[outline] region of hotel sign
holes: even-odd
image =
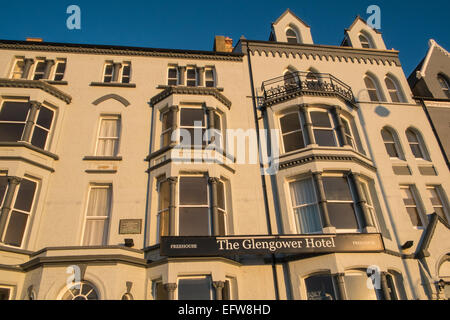
[[[330,235],[311,235],[289,236],[237,236],[215,237],[186,237],[182,236],[178,237],[162,237],[160,245],[160,252],[161,256],[178,257],[203,256],[250,255],[260,255],[281,253],[292,254],[321,253],[370,252],[379,252],[384,251],[384,245],[380,234],[334,234]]]

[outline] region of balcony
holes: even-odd
[[[287,100],[304,95],[332,96],[336,96],[343,99],[348,102],[353,103],[355,102],[351,87],[347,85],[335,77],[330,74],[306,72],[289,72],[283,76],[268,80],[263,82],[261,90],[262,89],[263,95],[259,101],[260,106],[266,107]]]

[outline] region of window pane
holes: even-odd
[[[305,285],[307,290],[308,300],[336,300],[336,296],[333,285],[333,278],[329,275],[315,275],[317,276],[312,276],[306,279],[305,280]]]
[[[7,300],[9,300],[10,296],[10,289],[4,288],[0,288],[0,301]]]
[[[111,188],[110,187],[106,188],[91,188],[89,196],[89,201],[87,213],[87,216],[92,217],[105,216],[109,216],[110,207],[111,199]]]
[[[208,205],[208,194],[207,181],[205,177],[180,177],[180,184],[179,188],[180,192],[179,200],[181,205]]]
[[[406,209],[411,220],[412,225],[415,226],[419,227],[423,225],[422,224],[418,211],[416,207],[407,207]]]
[[[298,131],[293,133],[287,134],[283,136],[283,140],[285,152],[288,152],[304,148],[305,147],[303,138],[303,134],[302,131]]]
[[[166,147],[167,146],[171,143],[172,132],[171,130],[166,132],[162,135],[162,147]]]
[[[46,67],[46,63],[44,62],[38,62],[38,63],[35,70],[34,80],[39,80],[43,78],[44,76],[45,71]]]
[[[26,102],[5,102],[0,112],[0,121],[26,121],[27,116],[30,108],[30,104]]]
[[[368,90],[369,96],[371,101],[379,101],[378,95],[376,90],[374,89],[372,90]]]
[[[326,198],[328,200],[352,200],[351,192],[349,186],[347,178],[343,177],[323,177],[323,184],[325,192]]]
[[[48,129],[50,129],[52,123],[53,117],[54,112],[51,110],[42,106],[41,106],[38,117],[36,122],[38,125]]]
[[[39,148],[44,149],[45,149],[46,141],[47,141],[48,131],[46,131],[38,127],[35,127],[33,133],[32,139],[31,140],[31,144]]]
[[[0,140],[3,141],[13,142],[20,141],[22,136],[25,125],[23,124],[2,123],[0,123]]]
[[[59,74],[64,74],[65,72],[66,67],[66,63],[61,62],[57,64],[56,73]]]
[[[196,79],[196,74],[195,69],[188,69],[187,72],[187,79]]]
[[[332,127],[328,113],[329,112],[312,111],[310,114],[313,126],[318,127],[332,128]]]
[[[410,144],[411,150],[413,154],[415,157],[416,158],[422,159],[424,158],[421,150],[419,144]]]
[[[281,129],[282,133],[285,133],[300,130],[301,128],[300,122],[299,115],[298,113],[292,113],[287,115],[280,118]]]
[[[180,117],[181,115],[180,122],[181,126],[189,126],[193,127],[195,122],[201,122],[201,126],[204,126],[205,122],[204,112],[203,109],[182,108],[181,110]]]
[[[406,137],[407,135],[408,142],[419,143],[417,136],[413,131],[409,130],[406,131]]]
[[[353,204],[354,203],[340,203],[328,202],[327,205],[331,223],[334,226],[338,229],[358,229],[358,225]]]
[[[19,186],[19,191],[18,191],[14,207],[14,209],[22,210],[23,211],[30,212],[32,205],[34,196],[36,189],[36,183],[32,181],[23,178]]]
[[[344,280],[346,291],[348,301],[349,300],[377,300],[376,293],[374,289],[369,289],[367,285],[367,279],[368,279],[367,275],[361,272],[362,273],[349,273],[344,276]]]
[[[10,219],[8,225],[5,237],[4,242],[9,245],[20,247],[22,243],[23,236],[25,231],[26,225],[28,219],[28,215],[26,214],[15,211],[12,211]]]
[[[164,287],[164,286],[162,282],[158,282],[155,284],[155,288],[156,292],[154,296],[155,296],[155,300],[169,300],[169,296],[167,291]]]
[[[177,79],[177,70],[174,68],[169,68],[168,71],[168,78],[175,79]]]
[[[400,102],[400,100],[397,92],[395,91],[389,91],[392,102]]]
[[[179,207],[179,236],[206,236],[210,235],[209,210],[207,207]]]
[[[161,182],[159,185],[159,205],[158,210],[160,211],[169,208],[170,200],[170,196],[169,181],[166,180],[166,181]]]
[[[86,226],[84,236],[84,240],[83,245],[88,246],[98,246],[106,244],[107,228],[108,224],[107,225],[107,220],[103,219],[104,220],[86,220]]]
[[[389,156],[393,158],[398,157],[399,157],[395,144],[396,143],[385,143],[386,150]]]
[[[309,206],[305,206],[300,208],[294,209],[294,213],[295,213],[298,225],[299,233],[302,234],[317,233],[322,231],[322,225],[319,213],[318,206],[316,205],[311,205]]]
[[[5,196],[7,187],[8,187],[8,178],[5,176],[0,176],[0,206],[2,205],[4,196]]]
[[[316,196],[315,189],[313,184],[312,179],[305,179],[290,183],[290,187],[293,206],[297,206],[305,204],[309,204],[316,203]]]
[[[162,116],[162,131],[164,131],[172,127],[173,121],[173,112],[171,111],[167,111],[169,112],[165,112]]]
[[[314,129],[314,134],[316,142],[319,146],[336,146],[336,143],[333,131],[331,130],[326,130]]]
[[[178,300],[211,300],[211,282],[208,276],[204,278],[194,279],[180,279],[178,283]]]
[[[217,200],[218,208],[224,210],[225,210],[225,186],[223,182],[221,181],[220,180],[217,184]]]

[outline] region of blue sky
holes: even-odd
[[[365,12],[368,6],[374,4],[381,8],[381,30],[388,48],[394,48],[400,51],[400,58],[407,76],[425,55],[428,48],[427,41],[432,38],[445,48],[450,51],[450,20],[447,15],[450,10],[450,1],[437,0],[419,1],[364,1],[333,1],[329,0],[313,1],[287,0],[257,1],[251,0],[243,1],[229,0],[225,1],[133,0],[124,1],[110,0],[97,0],[19,1],[3,0],[0,9],[0,39],[23,40],[27,37],[40,37],[49,42],[61,42],[95,44],[103,44],[201,50],[212,50],[214,35],[225,35],[231,37],[236,42],[243,34],[247,39],[258,40],[268,40],[271,22],[275,21],[288,7],[311,26],[313,39],[316,44],[339,45],[343,37],[344,29],[348,27],[357,15],[367,19],[369,15]],[[81,30],[68,30],[66,26],[67,17],[66,8],[74,3],[81,8]]]

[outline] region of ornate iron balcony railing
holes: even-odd
[[[300,95],[334,95],[342,98],[349,102],[354,103],[354,96],[351,87],[330,74],[306,72],[289,72],[283,76],[268,80],[263,82],[262,87],[263,96],[262,97],[262,105],[269,106],[284,100],[290,99]]]

